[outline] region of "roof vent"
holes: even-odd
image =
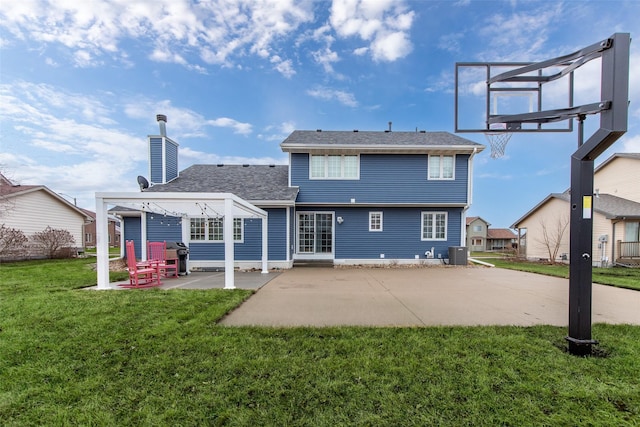
[[[275,168],[275,164],[270,164],[269,167],[271,168]]]
[[[420,130],[420,133],[426,133],[426,131],[424,130]]]
[[[316,129],[316,132],[322,132],[322,130],[320,129]]]
[[[216,167],[222,167],[225,165],[221,163],[216,165],[218,166]]]
[[[354,129],[353,132],[359,132],[359,130],[358,129]]]
[[[244,164],[241,166],[245,167],[249,167],[251,165],[247,164]]]
[[[386,130],[383,132],[387,133],[392,132],[390,130]]]

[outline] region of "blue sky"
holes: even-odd
[[[0,3],[0,171],[19,184],[43,184],[55,191],[76,198],[79,206],[94,209],[95,191],[138,191],[136,175],[148,175],[146,135],[158,133],[156,113],[168,115],[167,134],[180,144],[180,169],[199,163],[287,163],[279,145],[293,129],[359,130],[385,130],[391,120],[395,131],[454,131],[454,63],[472,61],[538,61],[570,53],[619,32],[640,33],[640,1],[437,1],[343,0],[326,1],[252,0],[193,2],[182,0],[42,1],[5,0]],[[508,227],[549,193],[564,191],[569,185],[569,160],[578,143],[576,133],[516,134],[510,140],[505,158],[492,160],[488,148],[474,159],[474,203],[468,215],[481,216],[495,227]],[[615,152],[640,152],[640,49],[632,42],[629,132],[595,162],[599,163]],[[598,92],[599,77],[588,70],[576,81],[577,97]],[[483,134],[459,134],[476,142],[486,144]],[[587,136],[596,127],[597,115],[587,119]]]

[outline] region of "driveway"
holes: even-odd
[[[221,321],[222,325],[307,326],[326,326],[349,325],[384,326],[479,325],[517,325],[526,326],[540,324],[568,326],[568,280],[529,273],[495,268],[473,267],[431,267],[426,268],[296,268],[285,271],[261,288],[241,306]],[[640,292],[600,285],[593,285],[593,323],[640,324]]]

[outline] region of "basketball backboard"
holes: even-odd
[[[541,82],[545,75],[558,74],[561,69],[556,66],[524,73],[516,79],[504,81],[492,79],[533,64],[524,62],[490,63],[467,62],[455,64],[455,132],[465,133],[483,133],[489,130],[508,132],[570,132],[574,129],[572,120],[532,122],[509,122],[495,121],[494,119],[507,115],[538,113],[548,110],[567,109],[573,106],[574,73],[569,73],[551,82]],[[505,126],[491,126],[497,123],[505,123]]]

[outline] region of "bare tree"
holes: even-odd
[[[69,256],[69,251],[64,252],[64,249],[68,249],[74,245],[75,241],[73,237],[69,231],[62,229],[52,229],[49,225],[46,229],[33,235],[33,239],[43,247],[46,255],[50,258]]]
[[[2,173],[2,166],[0,163],[0,218],[7,216],[10,211],[14,208],[14,202],[8,197],[10,194],[9,188],[14,184]]]
[[[542,229],[542,237],[536,239],[537,241],[545,246],[549,255],[549,261],[553,264],[555,264],[558,252],[561,245],[563,236],[569,224],[569,219],[565,216],[558,216],[554,224],[548,226],[544,220],[540,220],[540,224]]]
[[[11,255],[22,255],[25,250],[28,239],[22,231],[12,228],[6,227],[3,223],[0,227],[0,256]]]

